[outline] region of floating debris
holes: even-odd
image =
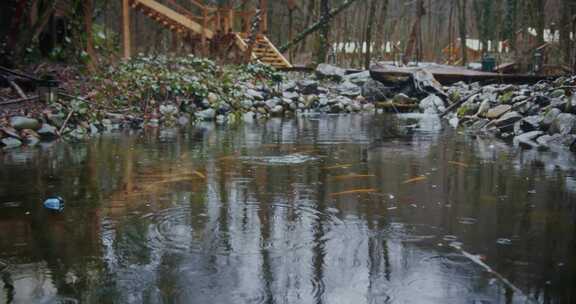
[[[473,218],[466,217],[462,217],[458,219],[458,221],[459,223],[465,225],[473,225],[477,223],[477,219]]]
[[[376,192],[378,190],[371,188],[367,188],[369,189],[361,189],[351,190],[340,192],[330,194],[330,196],[341,196],[355,194],[363,194]]]
[[[512,245],[512,241],[511,239],[503,238],[499,238],[496,242],[497,244],[507,246]]]
[[[402,183],[403,184],[407,184],[423,181],[427,179],[427,177],[425,176],[417,176],[419,177],[415,177],[407,180]]]
[[[468,168],[469,166],[470,165],[460,162],[454,161],[450,161],[447,163],[464,168]]]
[[[43,206],[47,209],[58,212],[62,212],[64,208],[64,200],[60,197],[49,197],[44,201]]]

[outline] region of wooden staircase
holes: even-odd
[[[255,44],[252,52],[252,56],[253,60],[261,62],[279,69],[287,68],[291,68],[292,66],[288,60],[278,50],[273,44],[266,36],[262,34],[257,34]],[[237,40],[239,40],[238,46],[239,44],[241,51],[246,51],[249,42],[248,35],[243,33],[236,33]]]
[[[208,16],[198,17],[180,7],[173,9],[155,0],[127,0],[131,8],[139,11],[157,22],[166,28],[177,33],[194,33],[209,40],[215,36],[214,31],[206,26]],[[290,63],[278,50],[264,34],[257,34],[256,41],[252,53],[252,59],[277,68],[289,68],[293,66]],[[248,33],[235,32],[236,44],[240,50],[245,52],[248,48]],[[195,19],[200,21],[196,23]]]

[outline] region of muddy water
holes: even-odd
[[[497,141],[452,133],[433,117],[419,116],[313,116],[286,121],[276,120],[233,127],[202,126],[186,131],[104,136],[85,144],[54,144],[0,153],[0,302],[25,303],[482,303],[576,303],[576,159],[568,151],[523,151]],[[65,211],[58,215],[42,209],[42,200],[49,195],[60,195],[66,199]]]

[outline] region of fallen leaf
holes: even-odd
[[[407,180],[402,183],[402,184],[406,184],[422,181],[426,180],[428,178],[425,176],[417,176],[419,177],[412,178]]]
[[[354,194],[372,193],[377,191],[376,189],[370,188],[368,189],[359,189],[351,190],[340,192],[330,194],[330,196],[340,196]]]

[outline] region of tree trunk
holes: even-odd
[[[84,25],[86,36],[86,53],[88,54],[89,60],[87,64],[88,70],[91,72],[96,72],[96,67],[97,59],[93,43],[94,39],[93,38],[93,23],[92,21],[94,8],[93,5],[93,0],[83,0],[83,9]]]
[[[330,47],[329,45],[330,41],[330,20],[329,20],[321,25],[319,29],[319,41],[318,48],[316,52],[316,63],[325,63]],[[322,19],[326,19],[330,12],[329,0],[320,0],[320,14]]]
[[[376,8],[377,2],[380,0],[372,0],[370,4],[369,13],[366,30],[366,40],[365,38],[366,46],[365,59],[364,66],[367,71],[370,68],[372,47],[372,42],[373,26],[376,13]]]
[[[459,32],[460,36],[461,56],[461,64],[466,67],[467,63],[467,8],[467,0],[456,0],[458,5],[459,15]]]
[[[291,41],[285,44],[279,48],[279,52],[284,52],[299,43],[303,40],[309,35],[315,32],[321,28],[324,24],[328,22],[334,17],[343,11],[347,8],[353,3],[358,0],[347,0],[339,6],[334,9],[332,9],[328,15],[322,17],[316,22],[303,31],[298,35]]]

